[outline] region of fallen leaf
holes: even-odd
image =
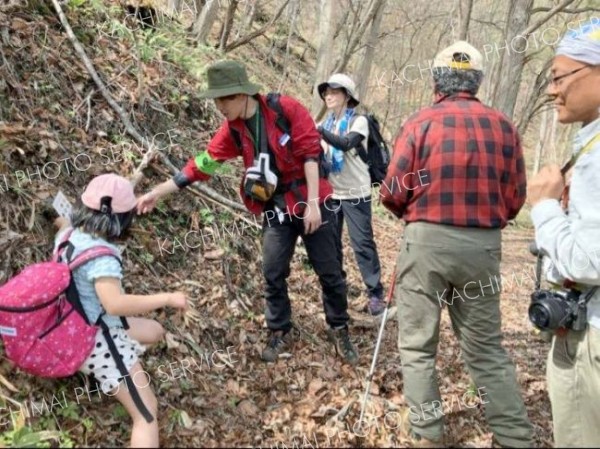
[[[311,380],[308,386],[308,393],[311,395],[316,395],[320,389],[321,389],[325,386],[324,385],[323,381],[319,378],[314,378],[316,379]]]
[[[244,399],[246,400],[242,400],[237,406],[237,409],[245,416],[253,416],[255,417],[259,415],[260,411],[258,407],[250,400],[248,399]]]
[[[240,391],[240,387],[238,382],[233,379],[228,379],[227,383],[226,384],[226,391],[235,395],[238,395]]]
[[[19,31],[23,31],[28,29],[29,27],[28,23],[24,20],[19,18],[15,18],[11,23],[11,28],[14,30]]]
[[[222,258],[224,254],[223,250],[219,248],[215,250],[204,253],[204,258],[210,260],[217,260]]]
[[[167,332],[165,337],[168,349],[178,348],[181,344],[176,340],[176,336],[173,334],[169,332]]]
[[[181,412],[180,410],[180,421],[182,425],[185,429],[191,429],[193,425],[193,423],[190,417],[187,412],[182,410]]]

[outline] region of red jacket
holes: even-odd
[[[269,145],[275,155],[275,162],[282,178],[277,182],[287,184],[293,180],[305,180],[304,165],[305,161],[312,159],[318,162],[321,150],[320,137],[314,122],[307,109],[296,100],[287,96],[280,96],[280,103],[284,114],[290,123],[291,131],[291,152],[286,145],[280,145],[280,140],[284,133],[276,124],[277,113],[267,106],[265,96],[259,94],[258,98],[266,127]],[[212,159],[221,162],[242,155],[245,168],[252,166],[254,162],[254,146],[250,133],[247,129],[243,119],[237,119],[232,121],[225,121],[208,144],[208,152]],[[307,196],[307,183],[301,183],[296,191],[287,191],[284,196],[289,212],[298,216],[305,207],[301,202],[306,202]],[[182,172],[190,182],[209,180],[210,175],[200,171],[197,166],[194,157],[187,162]],[[251,199],[243,191],[243,176],[240,186],[240,193],[246,206],[251,213],[258,214],[262,212],[265,204]],[[327,180],[319,177],[319,204],[332,195],[332,188]],[[242,151],[239,150],[231,135],[230,127],[238,131],[242,142]]]
[[[384,206],[408,223],[420,221],[461,227],[502,228],[517,215],[526,200],[526,171],[519,134],[508,118],[498,111],[484,105],[473,95],[462,92],[451,96],[440,96],[433,106],[421,110],[406,121],[395,143],[393,156],[380,192]]]

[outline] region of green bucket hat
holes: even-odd
[[[201,98],[217,98],[237,94],[246,94],[250,96],[257,94],[260,90],[262,86],[250,82],[244,66],[237,62],[232,60],[224,60],[215,63],[208,67],[207,71],[208,85],[208,89],[198,95]]]

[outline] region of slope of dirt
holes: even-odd
[[[397,322],[388,322],[372,387],[370,429],[354,428],[377,335],[377,324],[358,314],[352,333],[362,358],[356,369],[341,363],[326,340],[319,285],[300,248],[294,258],[289,284],[295,321],[302,332],[292,354],[270,366],[259,361],[264,335],[260,242],[258,232],[230,212],[187,192],[172,197],[152,215],[139,219],[125,251],[125,287],[128,292],[145,293],[179,289],[189,293],[193,309],[185,315],[167,309],[153,314],[169,331],[165,342],[147,352],[142,361],[159,399],[162,446],[362,447],[407,445],[405,409],[400,362],[396,348]],[[129,139],[117,117],[98,92],[50,8],[43,2],[30,2],[30,9],[0,14],[0,150],[0,196],[0,283],[31,262],[46,260],[51,249],[52,230],[46,202],[60,189],[73,201],[92,176],[109,170],[130,176],[144,152]],[[194,98],[202,83],[181,68],[200,68],[221,55],[207,48],[189,50],[165,32],[136,37],[138,46],[121,27],[122,11],[78,7],[67,14],[74,30],[115,98],[150,139],[156,137],[177,167],[205,143],[219,121],[211,105]],[[130,428],[125,412],[114,399],[86,388],[83,376],[57,380],[35,378],[13,370],[0,350],[0,434],[8,445],[27,434],[40,439],[42,430],[59,430],[61,445],[92,446],[122,446],[128,443]],[[550,411],[544,380],[544,365],[548,347],[532,334],[526,315],[531,283],[527,275],[535,260],[526,252],[532,231],[510,228],[504,232],[505,253],[501,272],[508,279],[502,301],[505,346],[516,365],[527,408],[535,427],[535,445],[551,445]],[[446,411],[447,435],[454,444],[489,446],[492,437],[460,356],[460,352],[446,316],[441,331],[438,364],[442,397],[453,405]],[[402,227],[375,203],[374,226],[386,287],[392,271]],[[282,76],[276,69],[284,62],[282,49],[271,54],[279,62],[265,61],[262,37],[233,55],[252,63],[248,69],[264,85],[275,91]],[[364,300],[358,269],[345,236],[351,308],[358,309]],[[230,198],[237,199],[238,161],[209,184]],[[305,75],[290,91],[309,101],[309,68],[302,61],[292,61],[293,67]],[[157,163],[146,170],[139,192],[166,178],[168,172]],[[18,403],[30,416],[14,412],[12,424],[6,410],[18,410]]]

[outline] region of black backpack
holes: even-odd
[[[380,132],[380,126],[378,121],[372,113],[364,116],[368,121],[369,135],[367,146],[367,151],[365,151],[362,143],[356,148],[358,153],[361,158],[369,167],[369,172],[372,185],[376,184],[379,185],[384,181],[390,161],[390,152],[388,147]]]

